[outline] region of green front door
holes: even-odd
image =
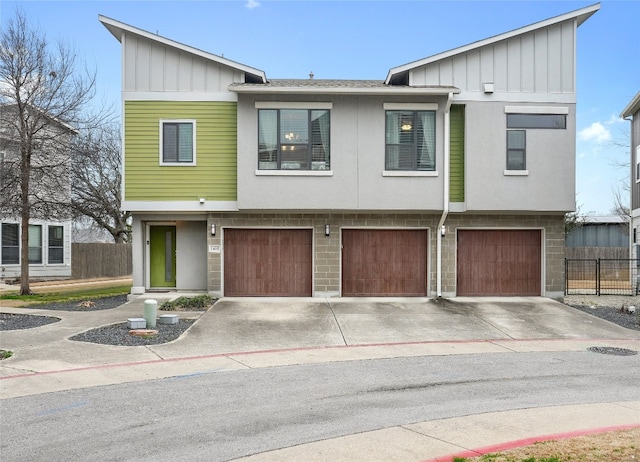
[[[176,226],[150,226],[150,288],[176,287]]]

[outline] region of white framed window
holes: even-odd
[[[16,223],[2,223],[0,230],[2,234],[1,239],[1,263],[8,265],[20,263],[20,252],[19,225]]]
[[[640,183],[640,145],[637,145],[635,154],[636,160],[635,171],[636,183]]]
[[[185,166],[196,165],[196,120],[160,120],[160,165],[180,165]]]
[[[43,262],[42,255],[42,225],[28,225],[28,247],[29,264],[40,264]]]
[[[385,111],[385,171],[401,171],[432,172],[436,170],[436,110],[423,110],[395,109]]]
[[[564,108],[515,107],[505,107],[506,117],[507,136],[506,143],[506,166],[505,175],[528,174],[527,165],[527,160],[526,139],[528,130],[549,129],[553,130],[558,129],[562,130],[566,129],[566,121],[568,110]]]
[[[64,263],[64,227],[57,225],[48,225],[48,264],[60,264]]]
[[[310,108],[293,107],[289,108],[262,108],[258,107],[258,170],[295,171],[327,171],[331,170],[330,141],[330,110],[322,107]]]

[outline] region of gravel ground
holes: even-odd
[[[116,308],[127,302],[127,294],[100,298],[90,300],[59,303],[44,304],[25,306],[22,308],[29,309],[41,309],[67,311],[92,311]]]
[[[60,321],[60,318],[44,316],[38,316],[18,314],[0,313],[0,331],[18,330],[34,328]]]
[[[187,330],[196,321],[193,319],[180,319],[177,324],[167,325],[159,324],[153,329],[157,334],[147,336],[133,335],[131,334],[126,322],[105,326],[78,334],[70,338],[70,340],[87,342],[101,344],[123,346],[135,346],[154,345],[166,343],[175,340]]]
[[[590,314],[614,323],[626,328],[640,331],[640,297],[626,296],[609,296],[572,295],[564,297],[564,303],[586,313]],[[623,309],[631,306],[633,306],[637,309],[635,314],[628,313]]]

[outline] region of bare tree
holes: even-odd
[[[120,210],[121,206],[121,140],[119,126],[115,125],[111,125],[85,132],[74,138],[72,181],[72,197],[71,206],[76,218],[88,217],[94,225],[109,232],[115,243],[121,243],[130,242],[131,228],[129,222],[131,216],[129,212]]]
[[[89,127],[97,118],[87,116],[87,107],[94,96],[96,73],[79,66],[76,54],[62,42],[50,43],[43,31],[31,27],[23,12],[17,11],[14,19],[8,21],[0,34],[0,128],[5,160],[2,170],[2,194],[0,198],[0,216],[21,218],[20,256],[21,266],[21,294],[30,294],[28,232],[30,219],[60,219],[69,203],[70,191],[69,177],[71,139],[81,129]]]

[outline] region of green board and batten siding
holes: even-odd
[[[233,102],[128,101],[124,103],[125,123],[125,201],[195,201],[202,197],[216,201],[235,201],[237,197],[237,104]],[[161,166],[159,157],[160,127],[160,119],[196,119],[196,166]]]
[[[464,182],[465,176],[464,170],[465,162],[464,154],[465,140],[465,107],[462,105],[452,105],[450,112],[450,202],[465,202],[465,186]]]

